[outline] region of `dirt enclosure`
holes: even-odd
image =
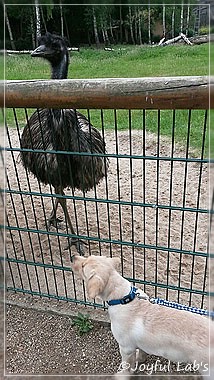
[[[85,254],[122,256],[122,274],[130,278],[189,288],[192,281],[192,289],[203,290],[206,257],[193,256],[191,251],[206,252],[208,219],[206,213],[199,213],[161,208],[155,205],[169,205],[181,207],[206,209],[208,200],[208,166],[203,164],[199,200],[198,195],[200,163],[188,162],[186,169],[185,162],[163,160],[159,161],[148,159],[144,160],[139,158],[111,158],[107,179],[102,181],[97,188],[86,193],[86,197],[90,199],[85,205],[84,200],[68,200],[68,207],[75,229],[75,212],[77,216],[78,234],[103,239],[149,245],[146,249],[124,245],[90,241],[85,250]],[[34,231],[38,229],[45,233],[11,231],[8,235],[8,256],[14,258],[58,266],[70,267],[70,252],[63,249],[67,246],[67,238],[46,234],[45,219],[50,214],[52,205],[51,198],[44,194],[50,193],[50,187],[40,185],[45,197],[15,194],[7,195],[7,211],[10,225]],[[74,287],[78,300],[83,298],[84,289],[71,272],[48,268],[11,264],[11,269],[15,278],[16,287],[32,288],[33,291],[59,295],[74,298]],[[116,145],[114,132],[106,132],[105,137],[108,153],[131,154],[135,156],[143,155],[143,140],[142,131],[132,131],[131,140],[128,131],[118,132],[118,146]],[[8,152],[7,159],[7,172],[9,180],[9,188],[23,191],[27,191],[40,192],[37,180],[30,174],[28,178],[19,158],[15,151],[12,156]],[[156,134],[146,133],[146,157],[157,157],[157,138]],[[171,157],[171,141],[167,138],[160,138],[159,157]],[[19,147],[18,135],[14,129],[9,130],[12,147]],[[190,254],[151,249],[156,246],[187,250]],[[185,157],[185,149],[175,143],[173,157]],[[192,295],[192,305],[200,307],[201,296]],[[189,294],[180,291],[180,302],[189,302]],[[169,290],[169,300],[177,300],[177,291]],[[116,203],[101,203],[106,199],[126,202],[123,206]],[[144,288],[150,295],[154,296],[154,288],[148,285]],[[166,297],[166,289],[158,288],[158,295]],[[62,222],[59,231],[66,233],[66,224]],[[83,197],[81,191],[75,191],[76,196]],[[143,208],[138,204],[144,203],[151,206]],[[64,218],[59,206],[58,216]],[[196,152],[189,152],[189,157],[194,157]],[[66,191],[67,195],[72,195],[71,189]],[[94,203],[94,197],[102,201]],[[136,202],[133,207],[127,202]],[[72,248],[72,254],[76,249]]]

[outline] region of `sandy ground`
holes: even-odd
[[[170,161],[159,161],[159,168],[156,160],[149,160],[122,158],[111,158],[107,179],[102,181],[97,187],[96,192],[92,190],[85,195],[91,200],[85,203],[81,200],[68,200],[68,207],[75,228],[75,214],[77,218],[79,235],[112,240],[119,243],[122,239],[124,245],[103,242],[99,243],[91,240],[85,250],[85,254],[96,254],[122,256],[122,275],[135,279],[190,288],[190,282],[195,290],[203,290],[206,258],[191,255],[192,251],[207,252],[207,231],[208,219],[205,213],[186,212],[157,208],[156,204],[183,207],[183,196],[185,187],[185,207],[206,209],[208,192],[208,167],[203,163],[200,193],[200,200],[198,197],[200,163],[188,163],[185,178],[185,163],[175,161],[172,168]],[[67,245],[67,238],[46,234],[45,217],[49,216],[52,206],[50,197],[44,195],[51,192],[48,186],[41,186],[44,197],[17,194],[7,195],[7,210],[10,225],[22,228],[40,229],[45,233],[11,231],[8,235],[8,256],[23,260],[60,266],[70,267],[70,252],[63,250]],[[81,299],[85,297],[84,289],[70,272],[39,267],[19,265],[11,263],[16,288],[28,287],[34,291]],[[114,132],[105,132],[108,153],[127,154],[142,155],[143,151],[142,132],[132,130],[130,149],[128,131],[118,133],[118,146],[116,146]],[[18,153],[14,153],[12,158],[8,153],[7,162],[7,170],[9,181],[9,188],[24,191],[40,192],[37,180],[31,176],[27,176],[19,160]],[[157,156],[157,137],[152,134],[146,134],[146,156]],[[159,156],[171,157],[171,144],[169,139],[161,138]],[[188,254],[151,249],[156,246],[187,250]],[[11,146],[19,146],[19,139],[14,129],[10,131]],[[185,150],[175,144],[174,157],[185,157]],[[189,292],[180,292],[179,302],[189,303]],[[201,307],[201,297],[194,293],[191,304]],[[133,242],[150,246],[146,249],[125,245]],[[177,300],[177,291],[169,290],[168,297],[172,300]],[[167,290],[159,287],[156,293],[162,297],[166,297]],[[154,296],[154,287],[149,285],[144,288],[150,295]],[[123,205],[101,202],[107,200],[128,202]],[[63,222],[59,231],[66,233],[66,226]],[[139,205],[131,206],[130,201],[139,202]],[[76,191],[74,195],[82,197],[83,193]],[[57,215],[64,218],[60,207]],[[141,207],[142,202],[151,207]],[[102,200],[96,204],[94,198]],[[171,171],[174,177],[170,183]],[[69,189],[66,194],[73,195]],[[190,157],[194,156],[194,152],[190,152]],[[72,253],[77,252],[72,247]],[[170,186],[172,190],[170,200]]]

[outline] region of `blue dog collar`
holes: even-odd
[[[131,287],[131,289],[128,295],[124,296],[122,299],[118,299],[107,301],[107,304],[110,306],[112,306],[120,304],[124,305],[130,302],[135,298],[136,294],[137,288],[133,287]]]

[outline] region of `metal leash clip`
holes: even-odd
[[[144,299],[145,300],[149,300],[149,296],[147,295],[141,295],[140,292],[137,292],[136,295],[139,300]]]

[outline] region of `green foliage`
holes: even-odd
[[[199,30],[199,34],[202,35],[210,34],[209,33],[209,27],[201,27]]]
[[[79,334],[82,335],[89,332],[93,329],[93,325],[90,321],[88,315],[85,315],[79,312],[78,313],[77,317],[73,318],[72,323],[72,325],[77,327],[78,331]]]

